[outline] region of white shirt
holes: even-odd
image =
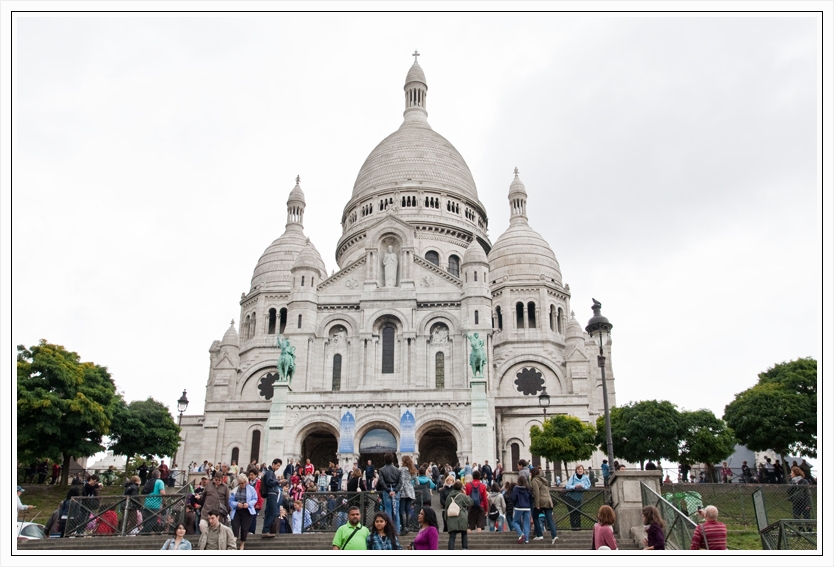
[[[17,497],[17,510],[22,511],[23,511],[27,510],[30,506],[22,504],[19,494]]]

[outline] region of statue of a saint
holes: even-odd
[[[483,371],[488,359],[484,350],[484,340],[479,339],[479,335],[477,332],[472,335],[466,335],[470,342],[471,349],[470,358],[470,365],[472,369],[474,377],[483,377]]]
[[[278,367],[279,381],[285,381],[291,383],[296,366],[295,361],[295,347],[290,345],[289,339],[281,337],[281,335],[278,335],[278,343],[277,345],[281,351],[278,361]]]
[[[384,256],[383,260],[385,287],[396,287],[398,259],[396,253],[393,252],[393,246],[388,245],[388,251]]]

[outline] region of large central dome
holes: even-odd
[[[427,120],[426,105],[427,88],[425,76],[419,64],[415,61],[408,73],[404,87],[406,99],[406,109],[404,113],[404,121],[400,128],[380,142],[368,156],[357,175],[352,196],[353,200],[387,187],[421,182],[426,185],[455,191],[479,203],[475,182],[464,159],[451,143],[432,129]]]

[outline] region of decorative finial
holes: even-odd
[[[232,319],[230,324],[232,325],[230,326],[234,326],[235,322],[234,323],[234,319]]]
[[[575,317],[575,314],[573,310],[571,310],[570,314],[572,318]]]
[[[296,179],[296,183],[297,185],[300,184],[300,175],[297,175]]]
[[[420,56],[419,52],[415,49],[414,53],[411,55],[415,57],[415,63],[417,63],[417,56],[418,58]]]
[[[515,167],[514,170],[514,175],[517,177],[519,173],[519,171],[517,167]]]

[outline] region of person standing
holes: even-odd
[[[553,504],[552,499],[546,478],[541,474],[540,467],[534,467],[532,474],[532,490],[534,498],[534,504],[533,517],[535,533],[534,541],[543,539],[543,530],[540,515],[544,514],[552,540],[551,545],[555,544],[558,539],[557,530],[553,518]]]
[[[605,487],[609,486],[610,474],[610,468],[607,459],[603,459],[601,467],[603,477],[604,485]]]
[[[409,524],[411,515],[412,503],[415,497],[414,482],[418,475],[418,471],[414,465],[411,457],[407,455],[402,457],[402,465],[399,470],[400,474],[399,488],[398,492],[399,498],[399,507],[400,535],[405,536],[409,530]]]
[[[501,486],[503,473],[503,468],[500,462],[497,462],[494,472],[494,482]]]
[[[792,503],[792,511],[794,519],[810,519],[810,496],[808,487],[809,483],[805,478],[803,472],[799,466],[793,466],[790,471],[790,481],[787,493],[789,499]]]
[[[519,475],[517,485],[512,489],[513,511],[513,526],[519,535],[517,543],[522,544],[529,543],[529,535],[531,514],[531,510],[533,502],[533,496],[528,487],[529,483],[526,476]]]
[[[455,481],[451,491],[446,500],[446,522],[449,534],[448,549],[453,551],[455,543],[456,534],[460,533],[462,549],[468,549],[468,537],[467,530],[470,524],[469,519],[469,511],[473,505],[473,500],[463,491],[463,487],[460,481]],[[450,508],[457,507],[457,514]]]
[[[665,550],[665,538],[664,533],[665,523],[662,518],[658,509],[653,506],[645,506],[641,510],[646,537],[643,540],[645,550]]]
[[[453,487],[456,481],[453,473],[451,470],[445,477],[443,487],[438,492],[439,494],[444,524],[444,532],[448,532],[448,519],[446,516],[446,507],[449,494],[453,491]]]
[[[17,485],[17,511],[27,511],[36,507],[33,505],[28,505],[22,504],[20,497],[25,490],[21,486]]]
[[[228,501],[233,534],[240,542],[239,547],[240,551],[244,549],[251,522],[253,517],[256,513],[254,507],[258,500],[257,494],[252,486],[250,485],[249,480],[244,474],[239,474],[237,481],[237,488],[231,493]]]
[[[570,523],[573,531],[579,531],[581,524],[581,506],[584,492],[590,488],[590,481],[585,472],[584,465],[578,465],[575,469],[575,473],[571,476],[566,485],[566,495],[569,500],[570,512]]]
[[[469,531],[483,531],[485,526],[486,512],[488,505],[488,496],[485,484],[480,481],[481,475],[480,471],[476,470],[472,472],[472,481],[466,484],[465,489],[466,495],[470,497],[473,503],[469,505],[468,516],[468,527]]]
[[[374,517],[374,529],[367,538],[366,547],[369,550],[400,550],[402,549],[397,537],[396,530],[389,518],[384,512],[377,512]]]
[[[722,482],[725,483],[731,483],[733,475],[731,468],[728,466],[727,461],[723,461],[721,470]]]
[[[192,550],[192,546],[189,540],[185,539],[186,529],[184,523],[180,523],[176,525],[174,532],[174,537],[167,539],[161,548],[161,550]]]
[[[135,497],[139,495],[140,490],[139,486],[140,478],[134,474],[124,486],[124,490],[123,494],[126,498],[126,502],[130,502],[127,509],[126,532],[129,533],[138,525],[138,511],[137,502]]]
[[[161,479],[159,470],[154,470],[151,474],[151,478],[153,485],[144,502],[143,519],[143,533],[154,533],[158,531],[157,527],[162,524],[161,512],[163,503],[163,497],[165,494],[165,485]]]
[[[489,464],[488,460],[484,460],[484,462],[480,469],[481,471],[481,477],[487,486],[491,486],[493,479],[493,470]]]
[[[726,525],[718,521],[718,509],[714,506],[708,506],[702,510],[698,511],[698,515],[705,518],[705,522],[697,526],[695,530],[691,541],[690,550],[706,549],[713,550],[727,550],[727,530]]]
[[[203,510],[215,510],[224,524],[228,515],[228,504],[230,495],[228,486],[224,484],[220,474],[216,474],[213,478],[211,483],[207,485],[204,491],[204,501]],[[207,518],[202,518],[200,524],[201,531],[208,529],[208,523]],[[159,471],[154,471],[155,475]]]
[[[51,479],[50,485],[56,484],[60,475],[61,467],[57,462],[52,464]]]
[[[166,464],[164,460],[162,460],[157,470],[160,472],[160,478],[164,484],[168,485],[169,472],[169,468]]]
[[[202,531],[198,544],[198,550],[232,550],[237,549],[236,540],[231,528],[221,523],[221,514],[219,510],[213,509],[207,512],[207,524],[206,529]],[[214,478],[220,480],[218,476]]]
[[[493,483],[488,498],[488,515],[487,520],[490,532],[496,531],[496,522],[498,526],[497,531],[503,532],[506,519],[506,509],[504,496],[502,495],[500,487],[497,483]],[[494,512],[491,510],[495,508]]]
[[[437,520],[435,511],[429,507],[422,507],[417,517],[420,529],[417,535],[408,547],[409,550],[438,550],[439,535]]]
[[[139,475],[141,485],[143,485],[147,482],[149,469],[144,461],[137,469],[138,477]]]
[[[256,534],[256,527],[258,514],[263,507],[265,499],[261,494],[261,479],[259,478],[257,470],[250,467],[247,475],[250,485],[254,490],[257,497],[257,501],[254,507],[255,513],[252,517],[249,529],[249,533]]]
[[[517,466],[518,472],[519,477],[525,477],[529,484],[531,477],[530,471],[528,467],[527,460],[522,459],[517,462]]]
[[[401,471],[394,464],[394,454],[389,452],[385,454],[384,459],[386,464],[380,469],[376,489],[382,493],[384,509],[396,526],[400,526],[399,515],[399,497],[401,481]],[[367,482],[368,490],[372,487],[372,478]]]
[[[279,515],[279,501],[282,490],[276,477],[276,473],[282,463],[281,459],[277,458],[272,461],[271,466],[266,468],[260,482],[265,486],[267,494],[266,499],[266,508],[264,514],[264,521],[262,529],[262,537],[275,537],[275,533],[272,530],[272,525],[274,521]],[[291,462],[286,466],[291,467]]]
[[[592,538],[593,549],[598,550],[602,548],[613,550],[618,549],[612,526],[617,518],[613,510],[610,506],[604,505],[599,508],[597,516],[598,522],[594,526]]]
[[[367,550],[367,539],[370,534],[368,528],[360,524],[361,515],[360,508],[353,506],[348,509],[348,522],[338,528],[332,542],[333,550]]]
[[[366,491],[371,490],[372,486],[372,482],[375,476],[376,472],[375,468],[371,459],[368,459],[367,464],[364,471],[364,483],[363,490]],[[392,519],[394,517],[389,515]]]

